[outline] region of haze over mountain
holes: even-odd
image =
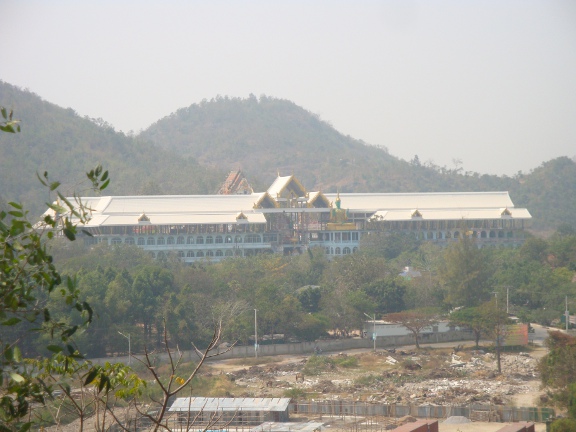
[[[531,172],[514,177],[486,175],[462,171],[459,167],[442,167],[421,164],[416,156],[410,163],[399,159],[382,149],[341,134],[317,116],[289,101],[267,97],[243,99],[220,97],[184,108],[158,121],[138,136],[129,136],[116,132],[105,121],[79,117],[72,109],[64,109],[43,100],[38,96],[0,81],[0,105],[14,109],[15,117],[22,119],[22,132],[18,134],[0,134],[0,194],[7,200],[22,200],[34,215],[40,214],[48,198],[33,173],[47,171],[55,178],[72,183],[97,163],[101,163],[110,171],[112,182],[106,194],[181,194],[214,193],[230,169],[242,168],[256,190],[264,190],[279,172],[283,175],[294,173],[309,190],[374,192],[459,191],[509,190],[515,205],[528,208],[534,217],[534,228],[551,229],[562,223],[576,224],[576,163],[565,156],[545,163]]]

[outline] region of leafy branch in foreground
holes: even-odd
[[[8,111],[5,107],[0,107],[0,114],[3,119],[0,123],[0,131],[9,133],[13,133],[20,132],[20,124],[19,126],[20,121],[13,119],[13,110]]]
[[[25,358],[36,353],[30,340],[42,333],[50,342],[43,348],[51,353],[66,356],[66,366],[70,361],[81,357],[74,346],[72,337],[80,327],[87,325],[92,321],[93,315],[90,305],[82,301],[74,279],[63,277],[56,268],[47,249],[47,240],[51,239],[58,230],[62,230],[68,239],[75,240],[78,224],[85,224],[89,218],[89,211],[76,197],[74,205],[57,190],[61,183],[48,181],[48,172],[39,179],[47,189],[49,194],[56,193],[60,200],[56,217],[46,216],[41,224],[32,224],[28,219],[28,213],[20,203],[10,202],[7,209],[0,211],[0,430],[27,430],[31,427],[30,418],[32,403],[44,404],[52,389],[39,375],[35,367]],[[58,294],[67,309],[77,312],[82,318],[81,323],[76,325],[69,324],[65,319],[55,319],[47,306],[49,296]],[[99,166],[87,174],[93,189],[100,191],[108,185],[108,173]],[[12,120],[12,113],[0,106],[1,115],[5,121],[0,124],[0,131],[12,133],[20,131],[16,120]]]

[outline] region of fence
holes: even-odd
[[[550,408],[538,407],[521,407],[475,404],[471,404],[463,406],[407,405],[393,404],[379,404],[339,400],[337,401],[298,401],[290,404],[290,413],[334,417],[388,417],[397,418],[409,415],[414,417],[425,418],[446,418],[452,416],[462,416],[479,421],[514,422],[522,421],[543,422],[554,416],[554,410]]]
[[[319,348],[324,352],[337,352],[362,348],[373,348],[373,339],[356,339],[350,338],[346,339],[325,340],[313,342],[287,343],[264,345],[258,345],[258,356],[293,355],[304,355],[313,353]],[[473,335],[469,332],[459,331],[429,333],[420,335],[419,342],[423,344],[471,340]],[[376,348],[396,347],[414,344],[414,339],[412,335],[403,335],[401,336],[386,336],[378,337],[376,341]],[[255,357],[254,345],[248,346],[235,346],[230,351],[222,353],[218,358],[220,360],[225,359]],[[129,357],[116,357],[112,359],[110,358],[90,359],[94,363],[99,364],[114,361],[127,363]],[[198,358],[193,350],[183,351],[183,361],[194,361]],[[168,354],[163,351],[154,355],[160,361],[168,361]]]

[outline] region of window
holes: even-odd
[[[228,257],[233,256],[233,254],[232,250],[226,250],[225,252],[225,256]]]
[[[330,248],[328,247],[325,248],[325,252],[328,256],[330,253]]]
[[[351,253],[351,251],[349,247],[344,247],[343,250],[343,254],[346,255]]]
[[[190,236],[188,237],[187,238],[187,244],[194,244],[195,242],[195,241],[194,237]]]
[[[137,243],[139,245],[145,245],[146,243],[145,238],[139,237]]]
[[[221,236],[216,236],[215,239],[215,243],[220,244],[224,243],[223,242],[223,237]]]
[[[196,240],[196,243],[199,244],[204,244],[204,238],[202,236],[198,236]]]
[[[335,253],[336,255],[340,255],[341,253],[340,247],[336,247],[335,249]]]
[[[177,239],[177,244],[183,244],[185,243],[184,238],[185,237],[179,236]]]
[[[187,251],[187,252],[186,256],[189,257],[194,257],[194,252],[192,251]]]
[[[175,240],[174,237],[171,236],[167,238],[167,243],[168,245],[172,245],[175,244]]]
[[[199,257],[204,257],[204,253],[202,251],[198,251],[196,256]]]
[[[135,241],[133,237],[127,237],[125,240],[125,244],[134,245],[135,243]]]
[[[207,236],[206,239],[206,244],[213,244],[213,237],[211,236]]]
[[[214,252],[212,251],[207,251],[206,254],[207,257],[212,257],[214,256]]]
[[[153,245],[155,244],[155,240],[154,237],[148,237],[147,241],[147,245]]]
[[[225,243],[232,243],[232,236],[229,235],[225,237]]]
[[[122,243],[122,239],[120,238],[112,238],[112,244],[120,244]]]
[[[223,255],[223,254],[222,250],[217,250],[215,255],[218,257],[222,257]]]
[[[239,235],[238,234],[235,238],[235,243],[242,243],[242,237]]]
[[[165,243],[165,239],[163,237],[159,237],[157,240],[157,245],[164,245]]]
[[[261,242],[261,238],[260,235],[254,234],[250,234],[245,237],[245,243],[259,243]]]
[[[178,251],[178,257],[183,258],[185,255],[183,251]]]

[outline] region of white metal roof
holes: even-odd
[[[149,218],[150,224],[166,225],[175,224],[230,224],[243,222],[256,223],[266,223],[265,214],[277,212],[326,212],[330,209],[288,208],[254,209],[254,205],[267,193],[263,192],[246,195],[228,195],[112,196],[82,198],[82,202],[92,209],[92,218],[86,227],[105,226],[138,225],[138,219],[143,213]],[[352,213],[375,214],[384,221],[419,220],[500,219],[498,218],[531,219],[530,214],[527,209],[515,207],[507,192],[452,192],[448,193],[352,193],[340,194],[343,209],[348,209]],[[277,177],[268,191],[273,198],[289,183],[293,176]],[[337,194],[324,194],[328,200],[333,201],[337,199]],[[247,220],[236,219],[240,212],[246,216]],[[413,214],[417,210],[421,217],[413,218]],[[312,200],[318,192],[312,192]],[[53,210],[48,210],[46,214],[53,214]],[[509,216],[503,214],[506,210],[510,212]]]
[[[341,207],[345,209],[364,210],[393,210],[403,209],[410,210],[417,209],[421,211],[425,209],[462,209],[485,208],[514,208],[514,205],[507,192],[452,192],[448,193],[340,193]],[[331,201],[336,201],[337,193],[324,194]]]
[[[265,422],[258,426],[253,427],[249,432],[306,432],[323,431],[326,429],[322,422]]]
[[[527,209],[510,209],[511,216],[502,216],[502,210],[497,208],[495,209],[443,209],[439,210],[429,209],[419,209],[418,211],[421,217],[412,218],[413,210],[400,210],[378,211],[373,215],[384,221],[430,220],[470,220],[493,219],[530,219],[531,217]]]
[[[275,199],[280,192],[287,186],[292,178],[292,176],[278,176],[274,181],[267,191],[270,195],[271,196]]]
[[[216,398],[193,397],[189,398],[177,398],[169,409],[170,412],[183,411],[190,411],[195,412],[202,411],[206,412],[227,411],[286,411],[290,402],[290,398]]]

